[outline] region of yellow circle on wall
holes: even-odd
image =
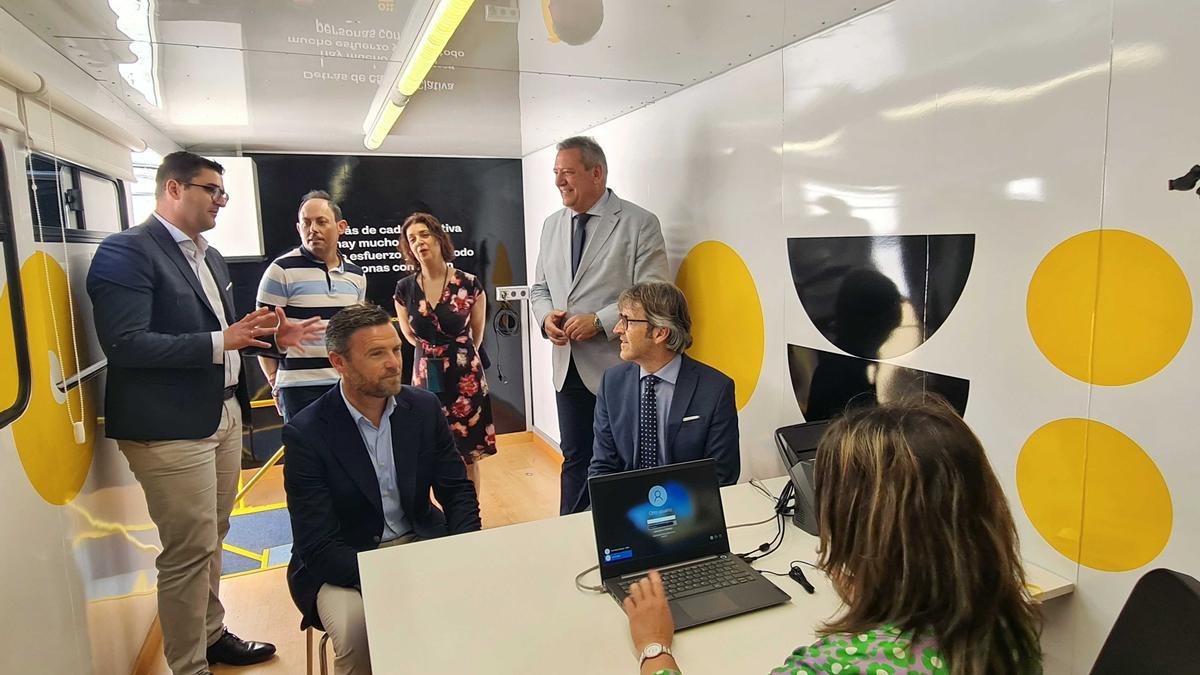
[[[735,381],[736,407],[740,410],[748,403],[758,383],[764,355],[764,319],[758,292],[750,272],[738,254],[726,244],[716,241],[704,241],[692,248],[682,261],[675,281],[687,298],[692,321],[693,346],[687,351],[690,356],[719,370]]]
[[[1094,230],[1071,237],[1051,250],[1037,268],[1030,283],[1027,299],[1027,317],[1032,337],[1043,355],[1062,372],[1084,382],[1109,386],[1126,385],[1148,378],[1166,366],[1181,348],[1189,332],[1192,314],[1192,297],[1184,273],[1167,252],[1147,238],[1122,230]]]
[[[64,394],[55,387],[61,381],[59,365],[68,378],[78,372],[71,340],[72,332],[65,274],[57,261],[40,251],[27,258],[21,269],[31,364],[32,385],[28,408],[11,426],[18,455],[30,483],[45,501],[58,505],[66,504],[78,494],[90,469],[95,433],[94,382],[74,388]],[[50,289],[62,352],[58,353],[47,290],[47,267],[49,271]],[[83,420],[86,438],[83,443],[75,443],[72,420]],[[0,299],[0,303],[9,304],[7,287]]]
[[[1021,504],[1040,535],[1061,554],[1089,568],[1115,572],[1136,569],[1153,561],[1166,545],[1172,531],[1173,509],[1170,491],[1155,463],[1133,440],[1112,427],[1092,420],[1069,418],[1052,421],[1035,431],[1024,445],[1018,458],[1016,476]]]

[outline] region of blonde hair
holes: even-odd
[[[855,410],[831,424],[818,445],[815,486],[820,532],[819,564],[829,575],[848,608],[818,631],[823,635],[865,632],[889,623],[920,636],[932,634],[954,675],[1040,673],[1039,617],[1026,588],[1016,530],[1004,495],[976,436],[946,401],[928,394],[924,399]]]

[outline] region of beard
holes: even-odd
[[[362,395],[379,398],[385,398],[397,395],[402,389],[401,377],[398,372],[395,376],[384,376],[371,381],[354,371],[348,379],[350,386]]]

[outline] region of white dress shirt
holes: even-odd
[[[228,328],[221,294],[215,279],[204,258],[209,245],[202,235],[198,235],[198,242],[193,240],[155,211],[154,216],[163,224],[176,242],[199,281],[222,329],[211,333],[213,349],[213,364],[225,364],[225,388],[234,386],[238,383],[241,364],[240,356],[236,350],[224,350],[224,341],[223,330]]]

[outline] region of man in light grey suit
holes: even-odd
[[[586,486],[587,472],[593,449],[593,421],[597,392],[603,371],[621,362],[614,332],[619,316],[618,294],[636,283],[648,281],[667,281],[669,270],[661,228],[657,216],[618,196],[606,187],[607,163],[602,149],[591,137],[572,137],[560,142],[553,174],[565,208],[549,216],[543,226],[534,282],[530,295],[531,309],[545,337],[553,343],[553,371],[560,430],[560,444],[564,457],[561,475],[560,513],[564,515],[587,509],[589,502]]]

